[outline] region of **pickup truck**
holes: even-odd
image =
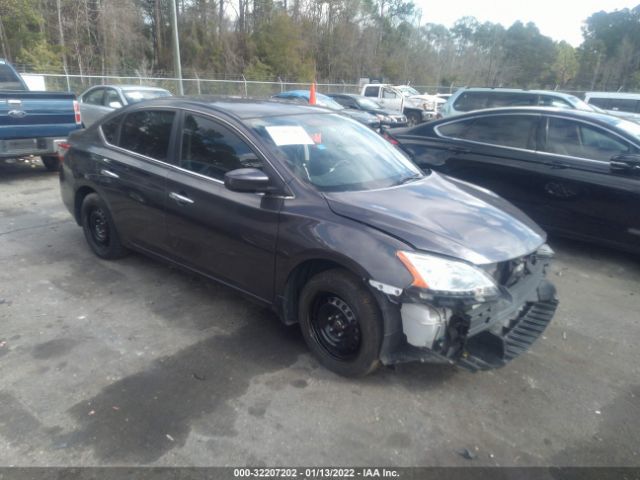
[[[74,94],[65,92],[44,92],[29,91],[25,83],[13,66],[0,58],[0,159],[21,157],[33,155],[40,156],[45,167],[52,172],[59,168],[58,145],[66,140],[68,134],[82,127],[81,117],[78,103]]]
[[[400,85],[396,86],[388,84],[364,84],[361,90],[361,95],[368,97],[375,100],[386,109],[398,111],[404,113],[410,126],[416,125],[422,122],[431,120],[436,118],[438,111],[438,105],[443,102],[436,97],[431,95],[421,94],[411,86],[405,85]]]

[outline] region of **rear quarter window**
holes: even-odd
[[[489,92],[488,101],[488,107],[497,107],[520,106],[535,106],[537,102],[537,95],[528,93],[512,92]]]
[[[122,115],[120,115],[102,124],[100,127],[105,138],[108,143],[112,145],[117,145],[119,127],[122,120]]]

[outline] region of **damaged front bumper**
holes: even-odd
[[[380,357],[384,365],[415,361],[456,364],[473,371],[499,368],[526,351],[543,332],[552,319],[558,304],[555,288],[545,277],[551,259],[550,250],[540,250],[532,254],[491,266],[491,273],[499,287],[499,295],[489,298],[464,299],[443,295],[431,295],[422,290],[412,288],[392,291],[372,284],[388,301],[383,309],[385,321],[385,334]]]

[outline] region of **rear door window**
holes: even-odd
[[[638,101],[631,99],[616,98],[612,98],[610,101],[610,105],[609,109],[612,110],[617,111],[634,113],[638,111]]]
[[[514,92],[489,92],[488,101],[488,107],[492,108],[514,106],[535,106],[537,102],[537,95],[528,93]]]
[[[379,92],[379,86],[369,86],[365,88],[365,90],[364,95],[368,97],[373,97],[378,98]]]
[[[588,103],[595,106],[606,110],[610,108],[610,99],[608,98],[591,97],[590,99],[589,97]]]
[[[83,103],[94,105],[103,105],[104,88],[99,88],[89,92],[83,96]]]
[[[119,145],[122,148],[154,159],[166,161],[168,157],[168,152],[173,122],[175,118],[175,111],[143,110],[128,114],[123,123],[121,129]]]
[[[533,115],[492,115],[484,117],[479,117],[451,123],[437,127],[437,132],[442,136],[499,146],[535,150],[535,131],[540,117]]]
[[[119,127],[123,117],[124,116],[120,115],[102,124],[100,127],[105,138],[107,142],[113,145],[117,145]]]
[[[619,137],[605,130],[598,127],[567,119],[551,117],[548,121],[547,135],[543,150],[555,154],[608,162],[615,155],[625,153],[635,153],[632,146]]]
[[[204,117],[192,114],[186,114],[182,131],[180,167],[219,180],[223,180],[225,174],[229,171],[241,168],[263,168],[263,163],[244,140],[227,128],[212,120]]]

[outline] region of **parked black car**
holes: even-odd
[[[458,363],[472,369],[499,367],[528,348],[550,322],[556,307],[554,287],[543,278],[552,253],[545,243],[545,233],[511,204],[475,186],[434,173],[422,173],[405,155],[371,130],[340,115],[309,106],[263,101],[204,100],[172,97],[150,101],[119,110],[80,133],[72,135],[60,175],[62,197],[97,257],[114,260],[132,249],[172,262],[231,286],[272,307],[286,324],[299,323],[308,346],[325,366],[343,375],[363,375],[379,365],[415,360]]]
[[[640,253],[640,214],[637,207],[640,203],[640,125],[617,117],[578,110],[543,108],[502,108],[475,112],[437,121],[414,128],[390,132],[387,137],[398,143],[420,167],[439,171],[477,184],[492,190],[520,207],[546,230],[562,236],[597,242]]]
[[[404,127],[408,125],[408,121],[406,116],[402,112],[385,109],[373,100],[367,97],[355,94],[341,93],[330,93],[326,95],[331,98],[343,106],[348,109],[361,110],[376,116],[380,120],[381,126],[388,128],[393,128]]]
[[[380,129],[381,123],[380,119],[376,116],[363,111],[359,111],[346,108],[326,95],[320,93],[316,93],[316,102],[315,106],[329,109],[353,119],[363,124],[376,131]],[[270,98],[277,100],[296,103],[305,105],[309,104],[310,90],[290,90],[274,95]]]

